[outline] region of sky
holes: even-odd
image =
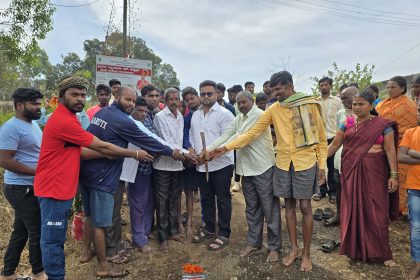
[[[341,69],[354,70],[356,63],[375,65],[374,81],[385,80],[397,75],[406,75],[420,72],[420,16],[413,14],[420,9],[420,0],[372,0],[368,1],[356,0],[229,0],[185,0],[181,1],[159,0],[130,0],[130,33],[145,40],[148,46],[167,63],[174,67],[182,88],[188,86],[197,87],[201,81],[208,79],[223,83],[228,87],[248,81],[254,81],[257,90],[261,90],[263,82],[275,72],[287,70],[293,74],[296,91],[309,92],[314,82],[309,77],[325,75],[335,61]],[[104,40],[109,22],[113,0],[97,0],[92,4],[75,8],[57,6],[54,18],[54,28],[40,44],[46,51],[52,63],[60,63],[62,55],[73,52],[84,58],[83,40],[97,38]],[[115,0],[111,30],[117,28],[122,31],[122,0]],[[54,4],[67,5],[89,4],[95,0],[51,0]]]

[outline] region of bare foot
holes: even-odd
[[[166,241],[161,242],[160,245],[160,251],[164,253],[165,253],[169,252],[169,248],[168,241],[164,240]]]
[[[182,225],[182,221],[183,220],[179,221],[179,229],[178,229],[180,234],[184,235],[185,234],[185,230],[183,224]]]
[[[302,256],[302,261],[300,267],[300,271],[304,272],[308,272],[312,271],[312,263],[310,258]]]
[[[291,251],[289,254],[282,258],[282,264],[286,265],[287,266],[291,265],[295,260],[301,257],[301,252],[298,251],[300,250],[295,250],[297,251]]]
[[[193,229],[191,225],[187,225],[186,235],[187,237],[191,237],[195,234],[194,233]]]
[[[142,252],[143,253],[147,254],[153,252],[153,250],[151,246],[149,245],[151,244],[148,244],[138,247],[138,250]]]
[[[171,236],[170,235],[169,240],[173,240],[179,242],[183,244],[185,243],[185,240],[178,234],[176,234]]]
[[[253,247],[253,246],[248,245],[243,249],[241,250],[239,255],[241,256],[239,257],[244,257],[255,251],[259,250],[261,248],[257,247]]]
[[[416,266],[411,270],[410,270],[409,274],[406,279],[411,280],[415,280],[419,278],[420,278],[420,263],[416,263]]]
[[[278,261],[278,255],[279,257],[278,251],[273,251],[271,249],[266,259],[266,262],[274,262]]]
[[[92,250],[91,248],[88,250],[83,250],[82,248],[82,252],[81,255],[79,259],[79,263],[83,264],[88,262],[92,259],[94,255]]]
[[[394,267],[396,264],[394,260],[392,259],[390,260],[388,260],[384,262],[384,265],[388,267]]]
[[[46,275],[44,271],[37,274],[34,274],[32,277],[33,280],[48,280],[48,276]]]

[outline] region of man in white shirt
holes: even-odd
[[[274,149],[272,144],[271,129],[268,127],[254,142],[242,149],[236,150],[236,173],[242,176],[243,193],[245,198],[246,206],[246,215],[248,226],[248,233],[247,246],[240,252],[240,256],[244,257],[257,249],[261,248],[263,239],[263,224],[265,218],[267,225],[269,254],[266,260],[272,262],[278,260],[278,252],[281,247],[281,230],[279,198],[273,195],[273,168],[275,161]],[[208,151],[223,146],[231,140],[251,128],[264,112],[254,104],[253,95],[247,91],[242,91],[237,96],[237,103],[241,113],[238,115],[222,136],[217,139],[208,147]]]
[[[321,104],[323,117],[325,125],[328,145],[333,142],[336,132],[336,116],[337,112],[343,108],[342,105],[341,100],[339,97],[332,95],[331,91],[333,80],[328,77],[324,77],[318,81],[321,94],[321,96],[316,100]],[[324,197],[328,194],[331,203],[336,203],[336,190],[334,182],[334,155],[333,155],[327,159],[327,166],[328,170],[327,179],[326,183],[320,186],[320,194],[316,194],[313,196],[313,200],[317,201]]]
[[[181,242],[182,240],[179,234],[178,215],[178,205],[181,192],[180,179],[181,171],[184,170],[182,161],[176,161],[167,156],[161,156],[153,162],[154,173],[152,177],[155,195],[155,205],[158,229],[158,239],[160,243],[160,251],[165,252],[169,251],[168,239],[176,240]],[[182,115],[178,110],[177,105],[179,101],[179,91],[174,88],[169,88],[164,92],[165,108],[154,116],[154,124],[159,136],[167,142],[171,148],[182,150],[183,142],[183,136],[184,120]]]
[[[216,236],[216,205],[215,201],[217,198],[218,224],[218,235],[208,247],[209,250],[218,250],[227,245],[231,233],[230,224],[232,210],[231,197],[229,190],[233,169],[233,153],[229,152],[213,161],[207,163],[208,176],[209,180],[206,180],[206,167],[203,165],[197,167],[200,191],[203,201],[203,218],[205,223],[205,227],[193,237],[192,242],[199,243]],[[191,121],[190,136],[190,141],[192,146],[197,154],[201,153],[203,150],[202,140],[199,133],[204,132],[206,145],[211,145],[217,138],[221,136],[233,121],[234,117],[231,112],[217,104],[216,82],[207,80],[201,83],[199,88],[202,107],[194,113]]]

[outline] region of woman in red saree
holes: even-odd
[[[389,193],[397,191],[398,185],[398,178],[394,131],[394,122],[371,115],[374,98],[372,94],[365,91],[354,98],[352,107],[355,117],[349,117],[340,127],[333,142],[329,147],[328,154],[332,154],[343,144],[341,179],[342,188],[341,195],[340,233],[341,237],[341,245],[340,254],[346,255],[351,259],[364,261],[381,262],[388,266],[395,265],[389,243]]]
[[[399,144],[406,130],[412,128],[417,127],[417,111],[415,102],[405,95],[407,91],[407,83],[405,79],[399,75],[390,79],[387,84],[387,88],[390,96],[377,105],[376,109],[381,117],[396,122],[398,126],[398,144]],[[407,214],[407,191],[405,184],[409,165],[400,163],[398,165],[399,179],[399,196],[398,192],[390,196],[390,216],[391,220],[396,220],[400,213]]]

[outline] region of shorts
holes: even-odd
[[[182,186],[184,190],[192,190],[197,191],[198,189],[198,173],[195,166],[191,167],[187,167],[182,171],[181,176],[181,186]]]
[[[275,166],[273,177],[273,194],[278,197],[286,198],[303,199],[311,199],[312,195],[319,192],[318,183],[318,169],[317,164],[308,169],[300,171],[295,171],[293,164],[294,163],[290,163],[289,171],[282,170]]]
[[[112,226],[112,219],[114,204],[114,194],[107,192],[81,185],[80,190],[82,197],[82,201],[85,214],[86,217],[90,217],[93,226],[101,228],[106,228]]]

